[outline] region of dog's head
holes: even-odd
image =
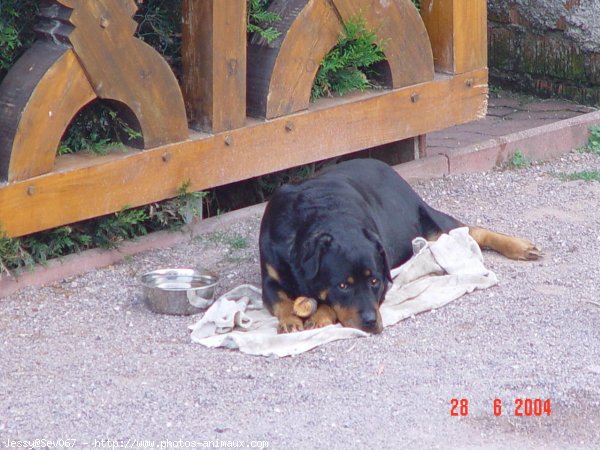
[[[299,253],[298,264],[311,294],[334,309],[340,322],[343,326],[357,328],[370,333],[378,333],[382,331],[382,321],[379,308],[384,299],[388,284],[392,280],[385,250],[378,236],[370,230],[362,229],[360,231],[344,230],[334,235],[329,233],[316,233],[304,241]]]

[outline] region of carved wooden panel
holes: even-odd
[[[109,99],[127,107],[122,109],[135,117],[132,126],[138,126],[143,135],[144,149],[187,139],[188,131],[183,98],[176,79],[164,59],[153,49],[133,36],[136,25],[132,18],[136,6],[133,0],[54,0],[40,10],[41,22],[38,28],[39,39],[15,65],[0,86],[0,180],[16,181],[49,172],[52,168],[60,138],[77,111],[94,98]]]
[[[343,23],[356,16],[362,16],[367,24],[384,44],[384,50],[390,70],[392,89],[433,80],[434,75],[432,51],[425,26],[418,12],[410,0],[275,0],[268,9],[283,17],[275,26],[282,34],[280,38],[269,44],[258,38],[253,39],[249,47],[248,88],[248,114],[269,118],[277,117],[305,109],[309,106],[311,88],[321,61],[330,49],[334,47],[343,28]]]

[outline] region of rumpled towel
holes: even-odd
[[[470,236],[467,228],[458,228],[440,236],[437,241],[429,242],[417,237],[413,242],[414,256],[404,264],[392,271],[393,282],[380,309],[384,328],[418,313],[438,308],[476,289],[484,289],[497,284],[497,277],[493,272],[485,268],[480,248]],[[301,353],[331,341],[368,336],[366,332],[337,324],[317,329],[285,334],[277,334],[277,320],[262,305],[261,290],[251,285],[241,285],[220,297],[195,325],[190,326],[192,341],[208,347],[223,347],[254,355],[282,357]]]

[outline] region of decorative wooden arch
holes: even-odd
[[[359,15],[365,20],[367,26],[376,33],[380,41],[385,43],[384,50],[390,70],[392,88],[399,88],[433,80],[434,74],[433,54],[426,29],[422,19],[411,0],[275,0],[268,9],[283,18],[276,25],[276,29],[281,33],[280,37],[270,44],[255,36],[249,48],[248,87],[248,110],[250,114],[269,119],[308,109],[311,89],[321,61],[337,43],[344,23]]]
[[[292,167],[408,139],[484,116],[487,102],[486,33],[486,0],[421,0],[421,14],[431,45],[424,41],[423,24],[408,0],[309,0],[294,4],[302,6],[295,15],[290,14],[284,44],[275,50],[272,67],[277,83],[265,84],[264,97],[273,96],[270,119],[247,116],[247,99],[254,95],[256,70],[251,67],[247,71],[246,0],[182,0],[183,20],[183,95],[167,63],[152,49],[132,37],[134,0],[51,0],[50,7],[43,10],[38,40],[0,83],[0,227],[7,235],[16,237],[176,196],[181,183],[188,181],[190,190],[207,189]],[[391,88],[320,100],[307,106],[308,82],[317,70],[319,56],[333,46],[342,22],[359,11],[365,12],[370,24],[380,28],[382,37],[392,35],[386,55],[398,73]],[[59,140],[71,118],[84,106],[96,98],[120,102],[143,133],[143,151],[130,147],[98,157],[86,152],[55,156]],[[313,52],[306,51],[306,41],[297,25],[320,25],[311,32],[316,38]],[[299,87],[287,93],[275,84],[289,79]],[[386,26],[408,31],[392,33]],[[432,52],[435,72],[430,71]],[[188,119],[196,129],[187,128]]]
[[[1,116],[8,118],[5,122],[6,131],[0,139],[0,180],[17,181],[51,172],[54,166],[58,145],[65,130],[78,111],[95,98],[114,100],[127,106],[125,114],[133,113],[135,119],[131,125],[138,125],[143,135],[143,148],[150,148],[187,138],[188,132],[184,103],[177,81],[166,62],[153,48],[133,37],[137,25],[132,17],[137,8],[133,1],[107,0],[88,2],[84,0],[57,0],[41,11],[42,20],[37,30],[40,38],[23,56],[7,76],[0,94]],[[33,134],[31,128],[40,128]]]

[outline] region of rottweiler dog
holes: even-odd
[[[357,159],[328,167],[314,177],[299,183],[284,185],[275,193],[266,208],[261,224],[259,242],[263,300],[266,307],[279,321],[278,332],[283,333],[320,327],[339,322],[344,326],[357,328],[372,333],[382,332],[382,322],[379,309],[391,280],[390,269],[406,262],[412,255],[412,240],[419,236],[433,241],[441,234],[465,225],[456,219],[429,206],[398,173],[385,163],[370,159]],[[470,234],[480,247],[492,249],[514,260],[535,260],[541,255],[538,248],[527,240],[498,233],[479,227],[469,227]],[[294,313],[294,300],[306,297],[317,300],[317,311],[305,319]]]

